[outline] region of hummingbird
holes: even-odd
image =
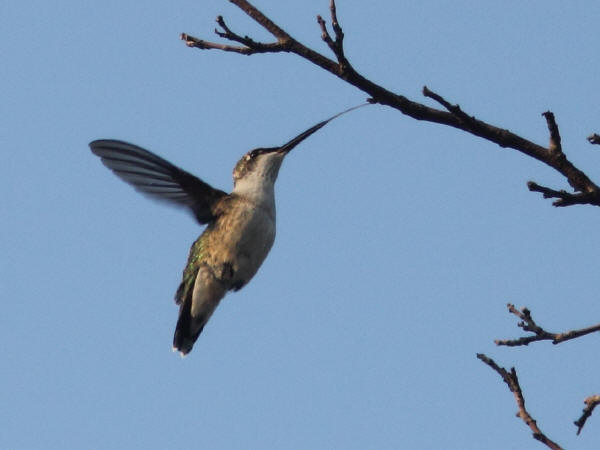
[[[286,155],[301,142],[340,115],[369,104],[365,103],[348,109],[318,123],[279,147],[257,148],[246,153],[236,164],[233,171],[233,190],[230,194],[215,188],[193,175],[151,152],[133,144],[118,140],[107,139],[95,140],[89,144],[93,153],[101,158],[102,163],[138,191],[154,199],[187,209],[201,225],[208,225],[197,240],[192,244],[180,284],[175,295],[175,303],[180,307],[173,340],[173,351],[179,351],[183,357],[189,353],[219,303],[228,291],[238,291],[248,283],[257,272],[273,245],[276,232],[276,213],[274,187],[281,165]]]

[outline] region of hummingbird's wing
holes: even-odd
[[[124,181],[128,183],[140,192],[152,198],[189,208],[199,222],[205,224],[214,218],[213,207],[216,201],[227,194],[220,190],[214,188],[193,175],[179,168],[160,157],[138,146],[117,140],[95,140],[89,144],[93,153],[101,158],[103,164],[110,169]]]

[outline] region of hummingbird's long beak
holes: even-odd
[[[342,115],[353,110],[369,105],[371,103],[365,103],[350,108],[338,113],[331,117],[317,124],[303,132],[282,146],[276,151],[279,153],[287,154],[296,146],[301,142],[324,126],[329,122]]]

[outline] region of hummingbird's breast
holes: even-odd
[[[276,230],[274,202],[270,204],[262,204],[235,196],[230,196],[224,205],[223,211],[212,226],[205,231],[211,241],[207,247],[207,262],[213,269],[216,275],[232,289],[237,290],[247,283],[256,273],[268,254],[274,242]]]

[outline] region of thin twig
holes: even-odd
[[[317,21],[320,26],[321,30],[321,36],[322,40],[330,47],[335,54],[335,45],[327,29],[325,20],[321,17],[323,16],[318,15],[317,17]]]
[[[344,34],[342,29],[338,21],[337,16],[337,11],[336,7],[335,0],[330,0],[330,7],[331,23],[335,36],[335,40],[333,44],[332,50],[341,66],[350,66],[344,54],[343,43],[344,38]]]
[[[343,43],[344,34],[337,21],[334,0],[331,1],[332,26],[335,36],[335,40],[332,39],[327,29],[325,20],[319,15],[316,17],[321,30],[321,37],[335,55],[337,60],[340,73],[352,68],[349,63],[344,54]]]
[[[573,423],[578,427],[577,435],[579,435],[583,428],[588,418],[592,415],[593,411],[598,404],[600,404],[600,395],[594,395],[587,397],[584,401],[585,405],[586,405],[580,418]]]
[[[527,410],[525,406],[525,400],[521,389],[516,371],[514,367],[508,371],[504,368],[499,366],[495,361],[484,354],[478,353],[477,357],[501,376],[504,382],[508,385],[509,389],[513,394],[518,407],[517,417],[521,418],[533,433],[533,437],[544,444],[549,448],[556,450],[563,448],[547,437],[539,428],[536,421]]]
[[[532,342],[550,340],[553,344],[557,344],[589,334],[600,331],[600,324],[594,325],[586,328],[559,333],[548,332],[537,324],[532,317],[530,310],[524,306],[520,311],[512,304],[508,303],[507,306],[509,312],[522,320],[516,325],[526,331],[533,333],[534,335],[522,337],[517,339],[503,340],[494,340],[495,344],[501,346],[518,346],[527,345]]]
[[[554,198],[558,199],[553,202],[553,205],[559,207],[564,207],[574,205],[581,205],[586,204],[600,206],[600,198],[594,193],[577,193],[573,194],[563,190],[558,191],[538,184],[532,181],[527,182],[528,190],[542,193],[544,198]]]
[[[600,144],[600,135],[599,135],[595,133],[587,137],[587,140],[592,144],[596,144],[596,145]]]
[[[282,45],[278,43],[262,43],[256,42],[252,47],[246,46],[237,46],[229,45],[206,41],[188,35],[184,33],[181,34],[181,39],[185,41],[186,45],[190,47],[208,50],[209,49],[215,49],[229,52],[233,52],[245,55],[250,55],[258,53],[272,53],[286,51]]]
[[[475,117],[467,115],[460,107],[458,104],[451,104],[444,98],[440,95],[432,91],[425,85],[422,90],[423,96],[431,98],[442,105],[446,109],[451,113],[457,117],[466,127],[471,123],[474,125],[476,121]]]
[[[548,148],[550,152],[558,154],[562,153],[561,139],[557,123],[556,123],[554,114],[550,111],[547,111],[541,114],[545,117],[550,134],[550,139]]]
[[[332,20],[332,26],[336,36],[336,40],[341,42],[342,40],[343,42],[344,35],[341,27],[339,24],[337,17],[337,11],[335,3],[335,0],[331,0],[330,5],[330,12]]]

